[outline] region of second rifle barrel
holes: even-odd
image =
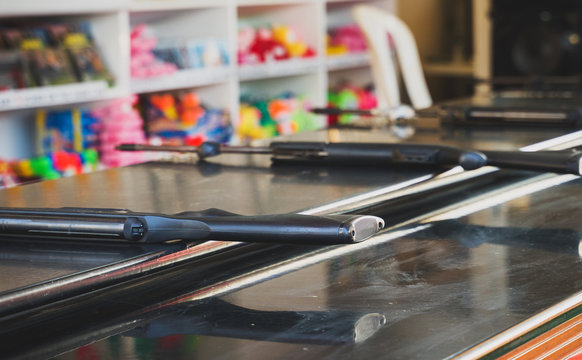
[[[142,150],[196,152],[201,158],[210,157],[225,153],[272,154],[274,161],[280,162],[291,161],[305,161],[315,163],[356,164],[378,166],[397,164],[413,164],[429,166],[454,166],[459,165],[468,171],[487,165],[495,166],[506,169],[518,169],[561,173],[581,175],[582,159],[582,153],[570,151],[545,151],[539,152],[468,150],[460,148],[435,144],[389,143],[355,143],[341,142],[337,143],[315,142],[286,142],[274,141],[267,147],[237,146],[228,146],[212,142],[207,142],[198,147],[186,146],[160,146],[125,144],[117,148],[121,150]]]

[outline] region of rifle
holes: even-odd
[[[534,108],[523,106],[517,106],[503,108],[473,105],[449,105],[445,104],[433,109],[415,110],[413,117],[398,117],[385,110],[379,109],[350,109],[328,108],[313,108],[309,111],[315,114],[336,116],[345,115],[355,115],[382,119],[382,125],[416,125],[418,120],[433,118],[439,118],[444,125],[463,126],[510,126],[561,127],[582,128],[582,111],[577,107],[558,106],[547,108]]]
[[[581,175],[582,152],[568,150],[560,151],[544,151],[532,152],[510,151],[468,150],[450,146],[425,144],[381,143],[336,143],[314,142],[284,142],[274,141],[267,147],[235,146],[229,146],[213,142],[206,142],[199,146],[162,146],[135,144],[121,144],[115,148],[122,151],[165,151],[188,152],[196,153],[200,159],[216,156],[223,153],[266,154],[272,155],[275,162],[300,161],[314,163],[351,164],[374,166],[381,166],[401,164],[412,164],[429,166],[452,167],[459,165],[466,170],[472,170],[489,165],[509,169],[519,169]]]
[[[291,214],[245,216],[216,209],[210,209],[199,212],[184,212],[171,215],[152,213],[141,213],[123,209],[69,208],[0,208],[0,236],[69,239],[87,241],[113,241],[129,243],[159,243],[178,239],[194,241],[213,240],[318,245],[346,244],[364,241],[375,234],[384,227],[384,221],[379,217],[363,215],[328,215],[322,216]]]

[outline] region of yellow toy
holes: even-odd
[[[241,139],[262,139],[267,137],[265,131],[261,128],[260,123],[261,115],[260,111],[256,108],[252,106],[244,104],[240,104],[240,111],[239,116],[240,122],[238,128],[238,134]]]
[[[296,31],[287,26],[277,25],[273,25],[273,38],[277,41],[284,45],[288,52],[290,56],[295,57],[300,57],[305,55],[308,49],[308,46],[300,40],[298,35]]]

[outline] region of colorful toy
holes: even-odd
[[[251,59],[245,57],[251,57],[251,53],[250,49],[256,37],[256,30],[251,27],[247,26],[240,29],[238,33],[237,42],[237,52],[239,63],[244,63],[246,64],[256,62]]]
[[[373,109],[377,107],[377,99],[375,94],[371,87],[362,88],[351,85],[348,83],[344,83],[333,89],[328,92],[328,106],[343,109]],[[355,120],[358,117],[354,115],[344,114],[345,115],[336,116],[330,115],[328,118],[328,125],[334,125],[337,123],[349,123]]]
[[[267,137],[265,132],[260,124],[261,117],[261,113],[259,109],[250,105],[246,104],[241,104],[239,111],[239,122],[237,130],[238,134],[241,139],[261,139]]]
[[[327,35],[326,36],[326,54],[329,56],[339,56],[347,54],[349,51],[347,47],[343,44],[332,44],[331,38],[329,34]]]
[[[228,112],[221,109],[206,109],[205,113],[199,119],[195,127],[189,130],[185,140],[189,142],[195,142],[202,138],[205,141],[212,141],[222,143],[228,143],[231,139],[233,130]]]
[[[115,149],[116,146],[122,143],[144,143],[146,139],[143,129],[143,121],[139,114],[133,107],[137,101],[137,96],[129,96],[131,97],[122,98],[115,100],[104,106],[97,108],[92,111],[92,115],[100,119],[99,130],[99,151],[101,155],[101,160],[104,165],[111,167],[128,165],[142,162],[146,159],[143,154],[138,152],[122,152]]]
[[[181,123],[185,126],[194,126],[203,115],[204,115],[205,111],[202,107],[199,99],[197,95],[193,92],[189,92],[181,96],[180,107],[180,117]]]
[[[239,64],[247,65],[284,60],[294,57],[312,57],[316,55],[315,51],[301,40],[296,30],[288,26],[276,25],[271,28],[266,27],[255,29],[249,27],[245,27],[239,30],[238,37],[238,47],[237,52]]]
[[[228,65],[229,59],[226,40],[210,38],[206,39],[158,39],[153,35],[153,30],[143,23],[134,27],[131,33],[131,71],[132,77],[142,78],[170,74],[178,70]]]
[[[288,26],[276,25],[273,28],[273,38],[277,41],[284,45],[290,56],[295,57],[301,57],[305,55],[308,50],[308,46],[304,43],[302,41],[296,30]]]
[[[52,156],[48,155],[49,156],[41,156],[28,160],[30,164],[32,171],[31,175],[39,177],[46,180],[50,180],[60,178],[61,174],[54,168]]]
[[[0,159],[0,189],[5,188],[16,186],[18,184],[16,176],[12,170],[9,163]]]
[[[157,59],[154,55],[154,49],[157,43],[157,39],[152,35],[147,25],[141,24],[134,27],[130,35],[130,49],[131,53],[130,68],[131,76],[137,78],[149,77],[170,74],[178,70],[178,68],[175,64]]]
[[[141,109],[145,119],[148,136],[150,142],[154,141],[159,144],[191,144],[206,141],[228,142],[232,134],[232,129],[227,111],[216,109],[210,109],[202,105],[198,96],[193,92],[183,92],[181,93],[170,93],[156,94],[142,97]]]
[[[79,154],[66,152],[61,150],[62,151],[57,151],[51,154],[51,157],[53,166],[57,171],[65,176],[68,176],[76,174],[80,174],[82,171],[82,162]]]
[[[8,174],[15,174],[15,179],[13,185],[24,182],[39,180],[50,180],[57,179],[61,177],[75,175],[96,170],[99,166],[99,162],[97,152],[93,148],[79,153],[61,150],[45,155],[27,159],[23,159],[6,164],[8,167]],[[0,179],[4,179],[4,175],[2,165],[0,161]]]
[[[342,55],[349,53],[361,52],[366,51],[367,47],[366,39],[363,33],[357,24],[350,24],[328,30],[328,34],[326,39],[327,47],[327,55]]]
[[[98,139],[97,134],[97,127],[98,119],[90,115],[88,111],[75,108],[75,109],[47,112],[43,110],[38,110],[36,114],[37,154],[46,154],[60,150],[81,152],[85,149],[96,147]]]
[[[254,99],[247,96],[241,98],[240,112],[239,117],[239,125],[237,129],[237,133],[240,139],[244,142],[255,139],[261,139],[281,135],[286,135],[302,131],[316,129],[318,126],[316,117],[307,110],[309,106],[306,101],[297,97],[290,93],[286,93],[272,99]]]

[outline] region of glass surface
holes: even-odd
[[[527,318],[582,288],[579,211],[573,198],[580,192],[580,180],[557,182],[558,177],[521,172],[500,172],[438,191],[387,202],[365,211],[390,218],[390,225],[399,224],[367,242],[352,246],[322,248],[273,245],[246,245],[204,258],[190,259],[153,274],[146,274],[93,293],[85,292],[44,306],[0,319],[4,354],[64,358],[92,357],[122,359],[184,358],[436,358],[449,356]],[[199,164],[150,163],[0,191],[0,206],[54,207],[67,206],[120,208],[169,213],[215,207],[245,215],[294,212],[427,176],[433,176],[443,170],[416,167],[377,169],[358,167],[270,167],[269,157],[230,155]],[[35,257],[46,245],[32,245],[30,249],[3,243],[8,259],[0,263],[0,281],[4,295],[35,282],[70,275],[157,251],[150,249],[107,250],[94,257],[69,249],[55,258]],[[494,135],[485,131],[445,132],[420,130],[411,141],[436,142],[483,149],[513,149],[559,135],[551,131],[505,131]],[[301,140],[393,141],[388,132],[340,131],[303,134]],[[548,186],[514,194],[510,191],[547,182]],[[456,213],[444,209],[453,203]],[[98,276],[113,276],[113,271]],[[501,195],[494,192],[505,187]]]
[[[83,350],[117,358],[247,358],[259,359],[280,358],[398,358],[403,359],[420,358],[431,359],[447,357],[519,322],[582,289],[582,265],[580,249],[582,227],[576,215],[579,206],[568,199],[580,192],[582,181],[578,180],[460,218],[427,223],[428,228],[375,246],[324,261],[226,296],[221,300],[254,311],[242,324],[223,324],[213,319],[214,314],[195,302],[170,305],[160,310],[161,316],[149,325],[158,330],[147,332],[148,325],[140,325],[140,331],[133,330],[88,346]],[[345,321],[354,321],[355,314],[383,314],[387,324],[376,326],[370,337],[356,343],[350,336],[353,329],[345,325]],[[324,313],[333,319],[330,323],[311,324],[305,316],[303,325],[294,323],[295,327],[269,330],[273,322],[283,327],[287,311]],[[345,333],[326,341],[325,326],[342,328]],[[316,334],[314,342],[302,339],[295,333],[311,331]],[[110,353],[115,344],[119,346],[117,355]],[[333,318],[336,313],[352,314],[338,318]],[[184,326],[185,317],[191,317],[192,322]],[[231,312],[233,322],[240,314]],[[258,330],[262,339],[254,339]],[[228,325],[235,328],[219,328]]]

